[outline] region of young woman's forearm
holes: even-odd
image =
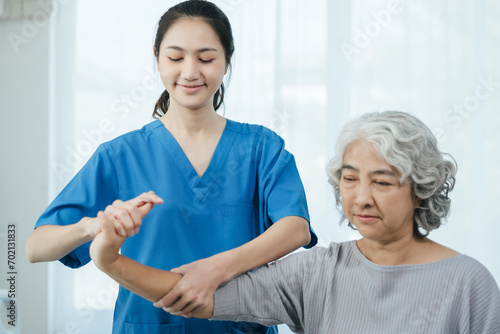
[[[95,217],[85,217],[76,223],[63,226],[55,225],[46,225],[36,228],[27,240],[26,249],[28,260],[33,263],[59,260],[66,255],[81,245],[87,242],[92,241],[101,230],[101,226],[99,220]],[[113,217],[120,217],[123,221],[115,219],[115,228],[120,234],[130,236],[137,233],[142,220],[147,213],[157,204],[163,203],[163,200],[152,191],[150,191],[125,202],[117,200],[107,207],[105,212],[110,211],[109,215]]]
[[[251,241],[235,249],[222,253],[229,263],[228,269],[226,273],[226,280],[237,275],[268,263],[282,257],[299,248],[308,244],[311,238],[310,234],[308,221],[301,217],[295,216],[287,216],[273,224],[269,229],[259,236]]]
[[[66,255],[79,246],[93,239],[93,237],[90,226],[95,224],[91,220],[96,218],[83,218],[80,222],[64,226],[54,225],[46,225],[36,228],[28,239],[26,245],[26,252],[28,261],[32,263],[54,261],[58,260]]]

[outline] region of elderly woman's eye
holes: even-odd
[[[390,183],[384,182],[382,181],[377,181],[375,182],[377,185],[384,186],[388,186],[392,184]]]

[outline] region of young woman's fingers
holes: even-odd
[[[140,226],[140,221],[147,215],[156,204],[162,204],[163,200],[152,191],[144,193],[135,198],[125,202],[129,204],[134,208],[129,209],[133,212],[134,221],[139,224],[136,224],[136,230],[138,231],[137,227]]]
[[[193,316],[195,316],[208,306],[202,305],[204,306],[197,306],[191,309],[191,308],[184,310],[183,309],[184,313],[183,316],[187,318],[189,318]]]
[[[121,205],[122,208],[128,211],[129,217],[131,217],[133,224],[133,231],[135,231],[135,229],[140,227],[142,222],[143,216],[141,212],[139,211],[138,207],[128,201],[127,202],[123,202]]]
[[[138,212],[141,219],[142,219],[151,211],[154,206],[154,204],[152,203],[145,203],[145,204],[137,208],[137,212]]]
[[[146,193],[143,193],[135,198],[127,202],[129,202],[137,207],[139,207],[145,204],[146,203],[158,204],[162,204],[163,203],[163,199],[161,198],[152,191],[150,191]]]
[[[184,311],[192,309],[188,306],[190,305],[189,301],[182,298],[179,298],[174,304],[169,307],[164,308],[165,311],[172,314],[177,315],[183,315],[188,312]]]
[[[147,202],[142,205],[143,206],[137,207],[129,203],[127,204],[129,205],[128,209],[133,220],[134,224],[134,232],[136,235],[139,231],[139,230],[142,225],[142,219],[151,211],[155,204]]]
[[[114,234],[115,232],[113,221],[110,219],[108,217],[103,211],[99,211],[97,215],[97,217],[99,220],[101,227],[101,231],[106,234]]]
[[[132,236],[135,229],[135,225],[130,213],[126,205],[120,200],[116,200],[113,204],[106,207],[105,212],[107,216],[115,221],[115,227],[117,227],[116,232],[123,236]],[[122,229],[117,226],[122,225]],[[123,235],[123,230],[125,230],[125,235]]]
[[[120,236],[125,237],[127,236],[127,232],[122,223],[115,219],[113,219],[113,222],[116,233]]]
[[[142,223],[142,219],[150,212],[154,205],[163,203],[163,200],[153,192],[152,191],[142,194],[137,197],[127,201],[115,200],[113,204],[106,207],[105,212],[106,215],[114,220],[115,229],[118,234],[122,236],[132,236],[138,232]]]
[[[204,305],[198,305],[191,303],[187,303],[180,311],[176,312],[173,312],[170,314],[182,316],[186,318],[189,318],[195,315],[203,310],[206,306]]]
[[[156,302],[154,304],[155,307],[161,307],[165,309],[169,308],[173,305],[180,299],[182,294],[176,290],[175,286],[171,291],[166,294],[166,295]]]

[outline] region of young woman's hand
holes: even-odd
[[[112,205],[107,206],[104,212],[113,222],[117,234],[123,237],[130,237],[138,233],[144,216],[152,209],[154,205],[163,203],[163,200],[152,191],[140,195],[137,197],[127,201],[115,200]]]
[[[94,239],[101,231],[101,225],[99,219],[96,217],[84,217],[77,223],[84,232],[83,233],[86,239],[87,237],[89,241]]]
[[[155,307],[162,307],[166,312],[188,318],[194,316],[213,304],[213,295],[218,286],[229,278],[226,274],[226,267],[227,261],[225,252],[208,258],[196,261],[171,270],[184,276],[170,292],[161,299],[155,303]]]

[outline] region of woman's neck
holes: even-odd
[[[422,239],[418,239],[412,235],[406,235],[398,239],[384,242],[377,241],[364,238],[357,241],[358,248],[364,256],[374,263],[382,265],[396,265],[413,264],[426,263],[426,252],[425,248],[433,242],[426,238]]]
[[[417,238],[412,234],[390,242],[383,243],[363,238],[357,241],[357,247],[365,257],[374,263],[381,265],[402,265],[423,264],[436,262],[460,254],[460,253],[433,241],[427,238]]]
[[[190,135],[204,134],[209,133],[215,130],[215,131],[225,124],[225,119],[217,114],[213,108],[211,110],[207,109],[193,110],[182,110],[175,108],[169,108],[166,114],[161,117],[160,120],[170,132],[177,133],[182,133]]]

